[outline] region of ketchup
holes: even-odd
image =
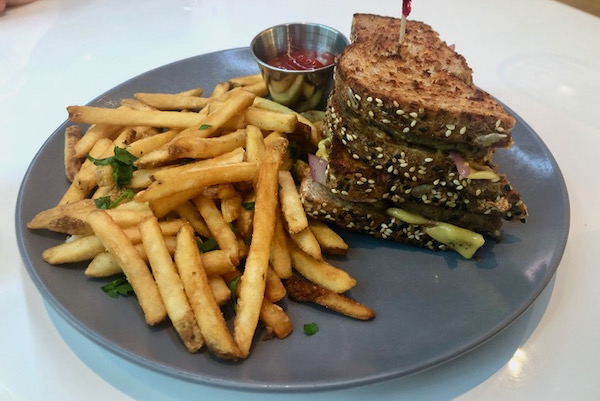
[[[310,70],[322,68],[333,63],[335,58],[335,55],[329,52],[319,53],[313,50],[293,50],[276,57],[267,62],[268,64],[277,68],[289,70]]]

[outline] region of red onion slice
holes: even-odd
[[[308,163],[310,168],[311,176],[313,180],[323,185],[326,183],[326,175],[327,161],[317,156],[312,154],[308,154]]]
[[[461,154],[455,151],[450,151],[448,155],[452,158],[455,163],[460,176],[464,178],[469,176],[471,174],[471,170],[468,164],[469,163],[466,163]]]

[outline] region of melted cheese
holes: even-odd
[[[437,241],[444,244],[458,253],[462,256],[468,259],[472,258],[475,253],[485,242],[483,236],[475,232],[456,226],[447,223],[434,221],[398,208],[389,208],[386,212],[391,216],[406,223],[420,225],[425,233]]]

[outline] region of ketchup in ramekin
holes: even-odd
[[[315,70],[333,64],[335,57],[334,53],[326,52],[321,53],[311,50],[292,50],[276,57],[268,61],[268,64],[274,67],[283,69],[300,71],[305,70]]]

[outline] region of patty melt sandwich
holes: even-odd
[[[300,190],[305,210],[315,218],[334,223],[341,227],[383,238],[436,250],[453,249],[469,259],[484,244],[484,235],[499,239],[503,221],[525,221],[527,209],[519,194],[491,162],[496,148],[510,148],[515,119],[490,95],[473,84],[472,71],[464,58],[447,45],[431,27],[421,22],[408,20],[403,42],[398,45],[399,19],[366,14],[355,14],[352,22],[351,43],[338,58],[334,76],[334,88],[328,100],[324,127],[325,136],[316,155],[326,161],[326,169],[315,168],[312,176],[303,180]]]

